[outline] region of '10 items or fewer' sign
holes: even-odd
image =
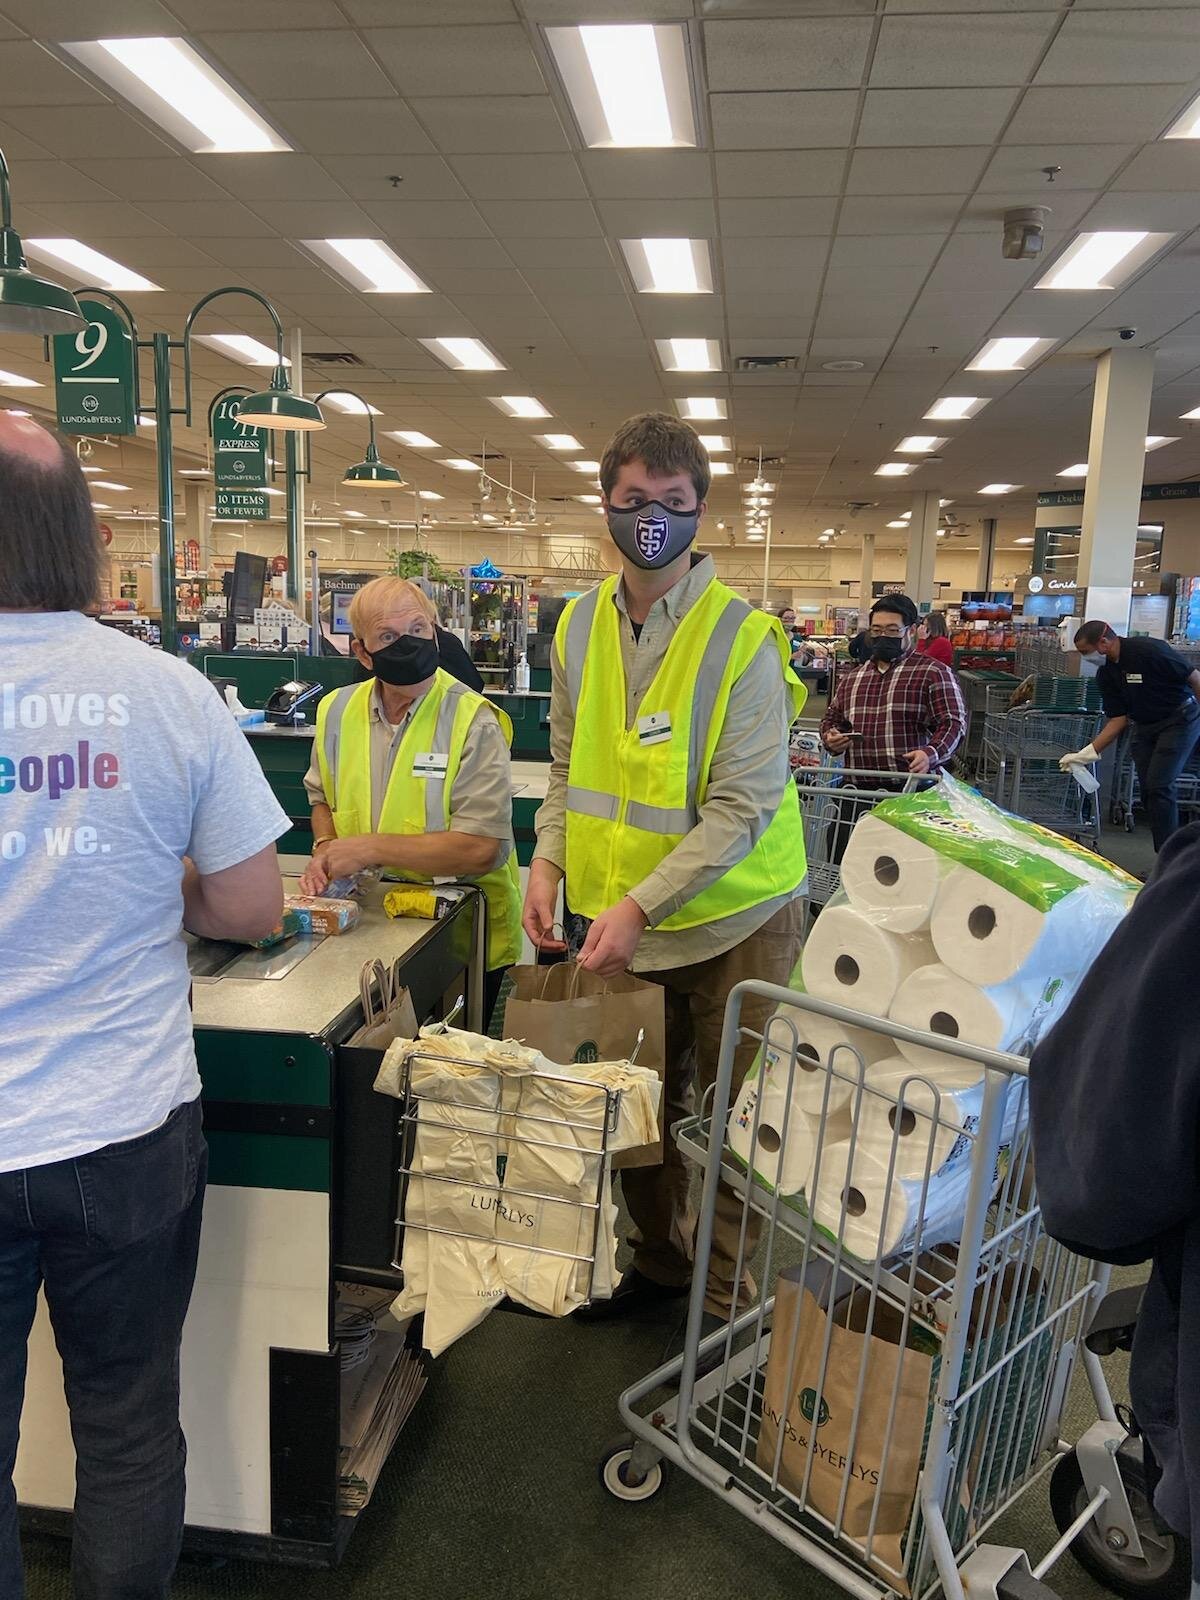
[[[263,491],[233,489],[217,487],[215,493],[215,517],[219,520],[266,520],[268,516],[268,497]]]

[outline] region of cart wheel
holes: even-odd
[[[1132,812],[1126,812],[1123,821],[1123,825],[1126,832],[1133,833],[1135,826],[1135,820]]]
[[[1116,1457],[1143,1549],[1143,1557],[1129,1555],[1110,1544],[1093,1518],[1068,1547],[1077,1562],[1094,1578],[1113,1593],[1139,1600],[1152,1595],[1168,1600],[1188,1594],[1190,1586],[1190,1546],[1186,1540],[1165,1527],[1155,1515],[1146,1491],[1142,1462],[1122,1452]],[[1063,1533],[1083,1511],[1089,1498],[1075,1451],[1061,1458],[1052,1473],[1049,1490],[1051,1511],[1058,1530]]]
[[[667,1463],[660,1457],[656,1458],[644,1477],[638,1482],[632,1481],[627,1474],[633,1451],[632,1439],[626,1436],[606,1449],[599,1466],[599,1477],[604,1488],[616,1499],[626,1503],[641,1503],[653,1499],[661,1492],[667,1480]]]

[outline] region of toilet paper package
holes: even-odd
[[[954,864],[930,844],[903,831],[870,812],[855,825],[841,864],[842,884],[851,905],[871,918],[878,926],[894,933],[911,933],[927,929],[942,880]]]
[[[972,984],[939,962],[913,972],[897,990],[889,1012],[890,1019],[907,1027],[986,1048],[1028,1057],[1040,1036],[1062,1012],[1074,992],[1078,979],[1050,976],[1039,982],[1030,969],[1017,979],[985,987]],[[918,1065],[935,1069],[954,1060],[933,1048],[897,1040],[899,1053]]]
[[[985,1088],[983,1071],[955,1070],[954,1066],[923,1068],[898,1055],[873,1064],[867,1069],[857,1122],[856,1145],[879,1159],[886,1171],[890,1165],[895,1177],[921,1179],[927,1170],[934,1176],[950,1164],[969,1160],[973,1134],[979,1126]]]
[[[925,1183],[921,1177],[907,1178],[894,1174],[888,1182],[888,1161],[860,1145],[846,1142],[824,1145],[808,1193],[808,1207],[814,1223],[863,1263],[884,1259],[919,1248],[923,1250],[961,1237],[971,1176],[971,1162],[949,1163]]]
[[[780,1072],[768,1071],[746,1082],[736,1099],[729,1121],[727,1143],[738,1160],[761,1184],[792,1197],[809,1186],[816,1150],[823,1140],[833,1142],[848,1138],[853,1124],[846,1104],[824,1117],[804,1111],[789,1094],[786,1063]]]
[[[805,989],[812,995],[880,1018],[884,1018],[901,983],[916,969],[937,959],[928,933],[894,933],[881,926],[870,914],[847,903],[830,903],[815,922],[806,940],[801,966]]]

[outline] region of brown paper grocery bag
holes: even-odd
[[[550,1061],[565,1065],[585,1061],[629,1060],[641,1029],[645,1036],[636,1058],[638,1065],[653,1069],[662,1080],[665,1069],[665,1002],[662,988],[625,972],[605,980],[569,961],[548,966],[524,965],[510,969],[514,987],[506,1002],[504,1033],[542,1052]],[[614,1169],[658,1165],[663,1159],[663,1124],[661,1103],[657,1142],[615,1153],[611,1161]]]
[[[871,1328],[866,1328],[870,1294],[861,1289],[835,1303],[831,1317],[801,1281],[798,1268],[788,1268],[778,1278],[770,1348],[765,1377],[756,1462],[770,1475],[782,1429],[779,1483],[797,1497],[802,1494],[813,1432],[816,1438],[805,1504],[834,1525],[845,1486],[840,1533],[902,1592],[908,1592],[903,1576],[905,1536],[914,1513],[933,1378],[933,1337],[910,1325],[909,1348],[900,1349],[901,1318],[897,1309],[877,1298]],[[884,1454],[895,1389],[895,1407],[890,1443]],[[855,1428],[855,1405],[861,1376],[864,1385]],[[823,1374],[822,1359],[828,1332],[829,1350]],[[869,1554],[866,1549],[873,1514],[875,1519]],[[788,1368],[794,1337],[795,1355]]]

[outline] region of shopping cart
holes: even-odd
[[[1028,1147],[1026,1061],[881,1021],[774,986],[749,981],[734,988],[727,1005],[717,1080],[700,1112],[674,1129],[680,1148],[704,1170],[694,1273],[682,1353],[621,1394],[620,1412],[632,1435],[610,1449],[600,1465],[602,1482],[620,1500],[649,1500],[674,1464],[859,1600],[905,1595],[1035,1597],[1044,1575],[1074,1540],[1108,1552],[1110,1573],[1158,1577],[1166,1548],[1170,1580],[1187,1582],[1189,1557],[1154,1525],[1096,1354],[1080,1346],[1108,1276],[1049,1238],[1042,1225]],[[808,1013],[924,1049],[968,1079],[979,1068],[979,1118],[954,1122],[954,1152],[944,1155],[950,1092],[917,1064],[890,1108],[893,1132],[882,1213],[863,1238],[867,1205],[854,1177],[875,1097],[859,1050],[840,1045],[821,1063],[801,1052],[796,1022]],[[794,1090],[803,1073],[818,1101],[810,1174],[802,1195],[784,1197],[725,1146],[731,1106],[745,1119],[745,1088],[731,1094],[735,1050],[745,1039],[764,1039],[741,1022],[746,1002],[779,1006],[764,1031],[773,1048],[772,1082],[785,1087],[770,1114],[766,1092],[753,1103],[748,1151],[784,1150],[805,1113],[794,1109]],[[760,1302],[703,1334],[705,1290],[721,1179],[741,1201],[735,1283],[751,1259],[765,1289]],[[1018,1499],[1053,1470],[1052,1504],[1062,1536],[1032,1569],[1026,1552],[986,1543],[986,1536]],[[864,1338],[860,1364],[831,1358],[833,1317],[821,1308],[856,1305],[855,1326],[873,1330],[890,1316],[892,1380],[879,1389],[879,1359]],[[1058,1437],[1064,1401],[1081,1354],[1099,1417],[1073,1452]],[[918,1158],[902,1240],[889,1217],[895,1172],[912,1171],[914,1126]],[[933,1350],[914,1428],[906,1351]],[[962,1206],[953,1226],[939,1226],[935,1192],[954,1170]],[[808,1291],[801,1312],[778,1298],[785,1284]],[[899,1453],[908,1460],[907,1496],[892,1472]],[[808,1365],[796,1360],[803,1330]]]
[[[1010,673],[980,670],[960,671],[958,676],[968,720],[966,737],[957,754],[967,773],[978,775],[982,763],[984,736],[987,716],[1007,709],[1013,695],[1021,680]]]
[[[1098,731],[1101,719],[1093,712],[1058,712],[1032,708],[987,715],[984,737],[984,765],[988,775],[987,793],[995,803],[1019,816],[1089,844],[1094,851],[1100,849],[1101,809],[1097,791],[1089,794],[1059,764],[1061,756],[1089,745]]]

